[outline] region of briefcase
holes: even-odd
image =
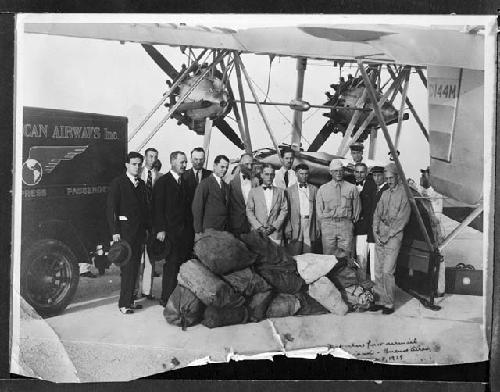
[[[437,276],[439,264],[442,256],[438,253],[429,250],[426,243],[422,241],[415,240],[410,243],[402,246],[399,253],[397,263],[395,277],[397,286],[407,291],[409,290],[432,298],[436,295],[437,285]]]
[[[483,270],[477,270],[471,265],[465,265],[464,263],[460,263],[453,267],[447,267],[445,270],[445,292],[451,294],[470,295],[483,296]]]

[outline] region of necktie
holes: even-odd
[[[149,203],[151,202],[152,198],[152,171],[150,170],[148,170],[147,182],[146,183],[147,199]]]
[[[197,171],[196,172],[196,183],[199,184],[201,180],[201,171],[199,170]]]
[[[299,184],[299,188],[307,188],[307,183],[303,184]]]
[[[133,183],[135,189],[137,187],[139,182],[137,177],[134,177],[134,181]]]
[[[284,179],[286,187],[288,187],[289,177],[288,170],[287,170],[284,175]]]
[[[265,190],[269,190],[273,187],[269,186],[263,186],[263,189]]]
[[[181,184],[181,177],[179,176],[177,180],[178,185],[180,186]]]
[[[247,175],[243,174],[242,176],[243,180],[248,180],[251,178]]]

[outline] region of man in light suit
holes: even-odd
[[[316,223],[316,208],[315,210],[317,188],[313,185],[307,183],[309,172],[309,167],[305,164],[300,164],[295,167],[298,183],[288,187],[286,192],[288,203],[289,216],[285,230],[285,236],[293,253],[298,254],[314,252],[317,248],[317,241],[320,237],[319,228]]]
[[[230,189],[229,204],[229,230],[236,236],[250,232],[250,225],[246,213],[246,205],[249,193],[253,186],[252,181],[252,172],[253,158],[251,154],[242,154],[239,164],[239,170],[229,182]]]
[[[274,167],[268,164],[263,166],[262,178],[263,182],[261,186],[251,189],[248,196],[247,205],[247,217],[252,228],[266,235],[276,243],[281,245],[283,226],[288,213],[288,208],[284,189],[282,189],[272,185],[275,175]]]
[[[297,183],[297,179],[295,171],[292,168],[295,159],[295,155],[294,150],[289,148],[284,148],[281,152],[281,156],[284,164],[275,174],[273,185],[280,188],[285,189],[294,184]]]
[[[214,161],[214,173],[200,182],[196,189],[192,205],[193,223],[195,235],[203,232],[207,229],[213,229],[223,231],[227,229],[228,223],[229,185],[224,182],[223,178],[227,171],[229,163],[229,159],[223,155],[218,155]]]
[[[148,208],[148,216],[150,223],[150,227],[152,227],[152,208],[153,188],[157,180],[162,175],[157,168],[158,152],[155,148],[148,148],[145,152],[145,164],[142,169],[140,177],[146,184],[146,192]],[[146,246],[141,259],[141,265],[136,285],[136,297],[140,292],[141,297],[145,297],[150,300],[153,300],[152,289],[154,273],[154,262],[151,262]],[[148,231],[148,236],[152,234]]]

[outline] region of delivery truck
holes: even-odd
[[[42,316],[49,316],[61,313],[71,301],[77,289],[79,278],[79,263],[97,262],[98,269],[103,273],[105,255],[111,240],[106,219],[106,197],[111,180],[123,172],[127,149],[127,118],[123,117],[44,108],[24,107],[23,116],[22,221],[21,266],[20,284],[22,297]]]

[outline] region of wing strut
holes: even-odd
[[[356,111],[353,115],[347,128],[344,134],[344,136],[339,146],[337,151],[337,155],[345,156],[345,152],[343,155],[342,153],[345,149],[346,151],[346,146],[348,143],[351,136],[353,130],[360,116],[361,111]],[[361,96],[356,103],[355,107],[360,108],[364,107],[366,101],[367,93],[367,89],[366,86]]]
[[[416,111],[413,105],[408,97],[406,97],[405,100],[406,104],[411,112],[417,123],[422,131],[423,134],[427,141],[429,140],[429,136],[427,130]],[[395,79],[396,77],[394,72],[390,66],[389,64],[387,67],[388,71],[391,76],[391,78]],[[398,91],[401,91],[400,87]],[[418,73],[418,68],[417,71]]]
[[[278,144],[275,138],[269,123],[261,105],[257,95],[253,87],[248,74],[244,65],[238,53],[235,52],[235,63],[237,67],[239,65],[245,77],[247,83],[252,94],[260,114],[263,120],[270,137],[278,155],[283,165],[283,161],[280,152]]]
[[[301,142],[302,136],[302,111],[296,109],[294,112],[292,128],[291,147],[296,151],[300,151]],[[296,100],[301,102],[303,93],[304,81],[305,72],[307,64],[307,58],[297,58],[297,75],[298,75],[296,91]]]
[[[143,148],[166,122],[174,113],[177,109],[191,93],[199,84],[208,73],[212,71],[219,62],[223,60],[227,53],[227,51],[222,51],[216,58],[214,62],[201,73],[197,77],[186,93],[181,97],[177,101],[174,105],[169,108],[167,115],[163,117],[159,124],[152,130],[144,140],[138,147],[137,150],[142,150]],[[172,89],[169,91],[173,91]]]
[[[473,210],[448,236],[439,244],[439,251],[442,251],[462,230],[464,228],[470,224],[483,210],[483,204],[482,200],[478,207]]]
[[[407,94],[409,82],[409,78],[411,69],[411,66],[409,69],[404,71],[405,73],[404,80],[405,78],[405,84],[402,93],[400,109],[398,113],[398,121],[396,133],[395,138],[395,146],[396,150],[398,148],[400,136],[402,128],[403,120],[404,109],[406,101]]]
[[[240,59],[238,54],[235,51],[233,54],[235,59],[234,61],[234,65],[237,77],[238,84],[238,88],[240,99],[241,110],[243,118],[244,125],[245,139],[244,141],[246,150],[247,153],[252,154],[252,148],[249,127],[248,122],[248,118],[246,109],[244,92],[243,87],[239,62]],[[236,101],[235,104],[236,107]]]

